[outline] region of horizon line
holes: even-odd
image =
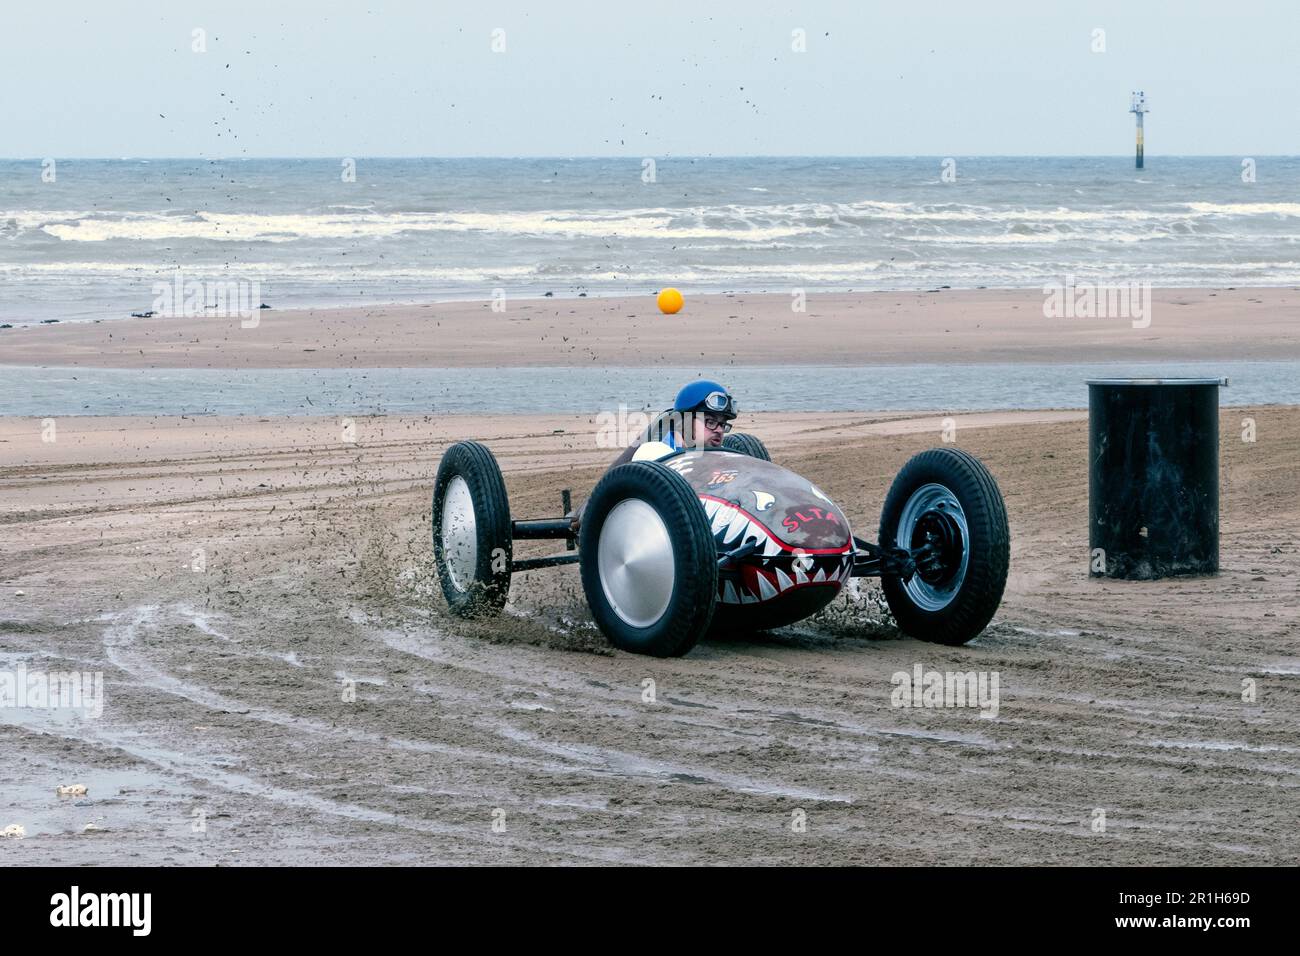
[[[155,155],[145,154],[122,156],[62,155],[0,157],[0,162],[41,162],[51,158],[64,161],[131,162],[136,161],[202,161],[303,160],[340,161],[344,159],[387,160],[450,160],[541,161],[627,160],[635,163],[651,157],[657,161],[688,160],[766,159],[775,160],[852,160],[875,159],[910,160],[927,159],[1104,159],[1133,160],[1133,152],[1116,154],[1068,153],[1016,154],[994,153],[838,154],[665,154],[483,155],[479,154],[447,155],[407,154],[398,155],[354,154],[207,156]],[[1146,159],[1225,159],[1256,158],[1283,159],[1300,158],[1300,153],[1155,153],[1145,153]]]

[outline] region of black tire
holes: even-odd
[[[879,541],[882,546],[912,548],[924,543],[927,531],[946,543],[940,563],[923,574],[919,571],[906,585],[899,577],[882,577],[882,586],[890,608],[901,630],[921,640],[952,646],[967,643],[985,628],[1001,602],[1009,566],[1009,532],[1004,502],[994,478],[975,456],[954,448],[934,448],[911,458],[894,480],[882,510]],[[906,520],[911,531],[902,530],[912,540],[897,542],[900,520]],[[933,490],[937,485],[949,494]],[[952,499],[961,507],[953,510]],[[965,564],[959,564],[964,551]]]
[[[722,447],[726,450],[736,452],[766,461],[772,461],[770,454],[762,441],[752,434],[738,433],[729,433],[724,437]]]
[[[444,453],[436,477],[432,502],[432,529],[435,563],[443,592],[451,611],[461,617],[491,616],[500,612],[508,596],[512,562],[511,522],[507,494],[501,471],[492,453],[482,444],[467,441],[454,444]],[[453,512],[444,513],[447,494],[451,489],[461,501],[466,491],[472,507],[474,533],[458,543],[444,538],[444,516],[454,521]],[[453,536],[456,529],[447,528]]]
[[[688,652],[709,627],[717,595],[717,553],[709,522],[694,489],[678,473],[656,462],[640,461],[623,464],[608,471],[594,489],[586,505],[580,531],[579,549],[582,584],[596,623],[613,645],[627,651],[661,657],[679,656]],[[621,575],[631,575],[616,558],[622,540],[647,541],[636,533],[629,537],[623,532],[648,519],[649,534],[658,535],[664,546],[657,550],[658,577],[648,568],[656,562],[643,563],[641,573],[647,575],[646,587]],[[610,589],[623,591],[625,606],[616,607],[602,575],[600,550],[603,544],[616,566],[610,569]],[[602,540],[602,534],[611,515],[622,505],[628,505],[610,525],[610,536]],[[643,620],[637,618],[639,598],[650,605]]]

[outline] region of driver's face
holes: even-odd
[[[724,420],[705,414],[698,414],[694,415],[694,436],[696,444],[717,447],[721,446],[724,438]]]

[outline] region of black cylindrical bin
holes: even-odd
[[[1150,580],[1179,574],[1210,574],[1218,571],[1218,468],[1219,450],[1218,421],[1219,389],[1227,379],[1089,379],[1090,451],[1089,488],[1091,576]]]

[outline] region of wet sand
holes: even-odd
[[[450,439],[483,438],[500,457],[516,516],[555,515],[561,486],[583,496],[610,457],[585,416],[357,419],[357,442],[343,442],[337,419],[58,419],[58,441],[42,443],[39,419],[0,419],[0,666],[102,671],[107,705],[100,720],[29,709],[0,712],[0,826],[23,824],[27,838],[0,840],[0,863],[486,863],[1223,864],[1298,863],[1293,799],[1300,784],[1300,474],[1300,408],[1225,410],[1222,425],[1222,571],[1218,576],[1142,583],[1087,578],[1087,428],[1083,411],[957,416],[957,444],[984,458],[1006,496],[1013,542],[1008,593],[991,627],[968,647],[943,648],[900,637],[880,611],[872,584],[812,621],[758,638],[705,641],[683,659],[660,661],[611,651],[591,625],[575,568],[518,574],[503,618],[473,625],[447,616],[432,572],[427,508],[436,462]],[[746,420],[779,460],[816,481],[870,538],[891,477],[911,454],[941,442],[937,415],[768,415]],[[1001,701],[996,720],[971,709],[892,708],[890,675],[923,668],[999,672]],[[1258,441],[1238,441],[1243,417],[1256,419]],[[87,783],[86,797],[56,797],[56,786]],[[1243,680],[1255,681],[1254,702],[1242,701]],[[645,680],[655,681],[656,702],[642,700]],[[790,827],[802,809],[807,832]]]
[[[661,316],[651,298],[507,299],[505,312],[494,312],[486,301],[301,311],[260,310],[253,318],[131,318],[0,330],[0,365],[191,368],[461,367],[611,365],[868,365],[872,364],[1244,360],[1300,359],[1300,290],[1284,288],[1154,289],[1149,326],[1135,329],[1131,318],[1044,318],[1044,295],[1040,289],[807,294],[806,312],[792,312],[793,296],[777,294],[692,295],[678,316]]]

